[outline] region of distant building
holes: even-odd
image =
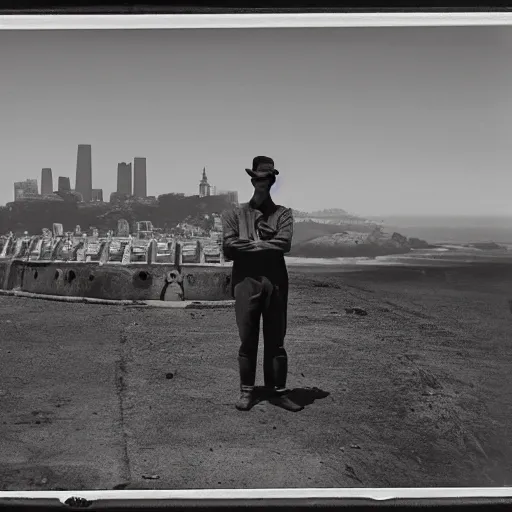
[[[130,200],[131,196],[130,195],[117,192],[112,192],[110,195],[110,202],[115,204],[124,203]]]
[[[92,197],[91,201],[94,202],[103,202],[103,189],[92,189]]]
[[[212,196],[213,196],[217,195],[217,191],[216,186],[212,185],[210,187],[210,192]]]
[[[92,166],[91,145],[85,145],[81,144],[78,145],[76,175],[75,190],[80,193],[83,198],[83,201],[90,202],[92,197]]]
[[[204,167],[202,178],[199,185],[199,196],[202,197],[210,196],[211,194],[211,187],[208,181],[206,174],[205,168]]]
[[[59,177],[58,180],[58,191],[61,192],[70,192],[71,190],[70,182],[70,178],[68,177]]]
[[[134,160],[134,186],[133,195],[140,198],[147,198],[147,181],[146,162],[146,158],[136,157]]]
[[[14,182],[14,200],[17,201],[27,198],[37,196],[39,195],[38,188],[37,179],[28,179],[21,182]]]
[[[51,168],[43,168],[41,175],[41,195],[45,196],[53,193],[53,183],[52,172]]]
[[[239,204],[238,199],[238,191],[227,191],[223,190],[218,192],[218,195],[222,196],[226,196],[228,201],[234,205],[238,205]]]
[[[117,194],[132,196],[132,164],[130,163],[128,164],[124,162],[118,164],[117,173]]]

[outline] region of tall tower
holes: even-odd
[[[202,178],[199,185],[199,196],[201,197],[210,196],[211,188],[208,182],[205,169],[204,167],[203,170]]]
[[[58,180],[58,191],[61,192],[70,192],[71,190],[69,177],[59,177]]]
[[[120,194],[132,195],[132,164],[130,163],[128,164],[124,162],[118,164],[117,175],[117,193]]]
[[[45,196],[53,193],[53,183],[52,172],[51,168],[43,168],[42,170],[41,181],[41,195]]]
[[[147,198],[147,183],[146,162],[146,158],[136,157],[134,160],[134,196],[141,198]]]
[[[75,191],[80,193],[82,195],[84,202],[90,202],[92,198],[92,168],[91,149],[91,145],[82,145],[78,145],[76,174]]]

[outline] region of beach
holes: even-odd
[[[512,485],[512,440],[510,436],[512,412],[512,263],[480,260],[475,263],[396,265],[290,265],[290,296],[286,345],[289,356],[289,384],[294,399],[306,406],[302,412],[290,413],[264,401],[245,413],[233,408],[238,395],[237,349],[239,343],[232,310],[186,310],[64,303],[0,296],[2,382],[0,392],[0,486],[1,490],[160,489],[212,488],[496,486]],[[259,362],[257,384],[263,383]]]

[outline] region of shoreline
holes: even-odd
[[[313,267],[318,269],[332,267],[340,269],[383,268],[399,267],[404,268],[422,268],[457,267],[496,264],[512,264],[512,250],[507,248],[499,250],[483,250],[458,246],[439,246],[434,249],[426,249],[412,250],[406,253],[385,255],[373,257],[364,256],[346,257],[319,257],[285,256],[286,265],[290,268]]]

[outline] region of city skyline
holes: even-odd
[[[239,190],[241,202],[249,199],[253,189],[244,170],[259,153],[273,157],[280,172],[273,194],[277,202],[305,212],[337,207],[362,216],[411,215],[512,215],[508,191],[512,187],[510,138],[512,134],[512,32],[506,27],[409,28],[204,30],[0,32],[2,72],[0,135],[3,145],[4,185],[0,190],[0,204],[11,200],[10,183],[39,173],[43,167],[51,168],[55,176],[72,176],[78,143],[92,144],[93,181],[107,192],[116,190],[116,164],[131,160],[130,155],[145,155],[150,169],[149,196],[167,192],[196,193],[201,170],[205,165],[217,188]]]
[[[57,180],[57,189],[53,188],[53,174],[51,168],[42,168],[41,172],[40,189],[37,178],[27,178],[23,181],[14,183],[14,201],[34,198],[35,195],[42,199],[55,199],[55,193],[64,192],[78,193],[81,201],[89,203],[90,202],[104,201],[104,188],[93,188],[92,146],[87,144],[78,144],[77,153],[77,162],[75,188],[72,187],[70,177],[59,176]],[[119,162],[117,166],[117,186],[110,196],[124,195],[142,199],[155,196],[147,196],[147,169],[145,157],[133,157],[133,163]],[[202,177],[199,183],[199,194],[193,194],[201,197],[213,195],[227,195],[232,202],[238,203],[238,191],[229,190],[217,191],[216,187],[209,182],[206,173],[206,167],[203,166]],[[180,191],[162,192],[158,195],[169,193],[183,193]]]

